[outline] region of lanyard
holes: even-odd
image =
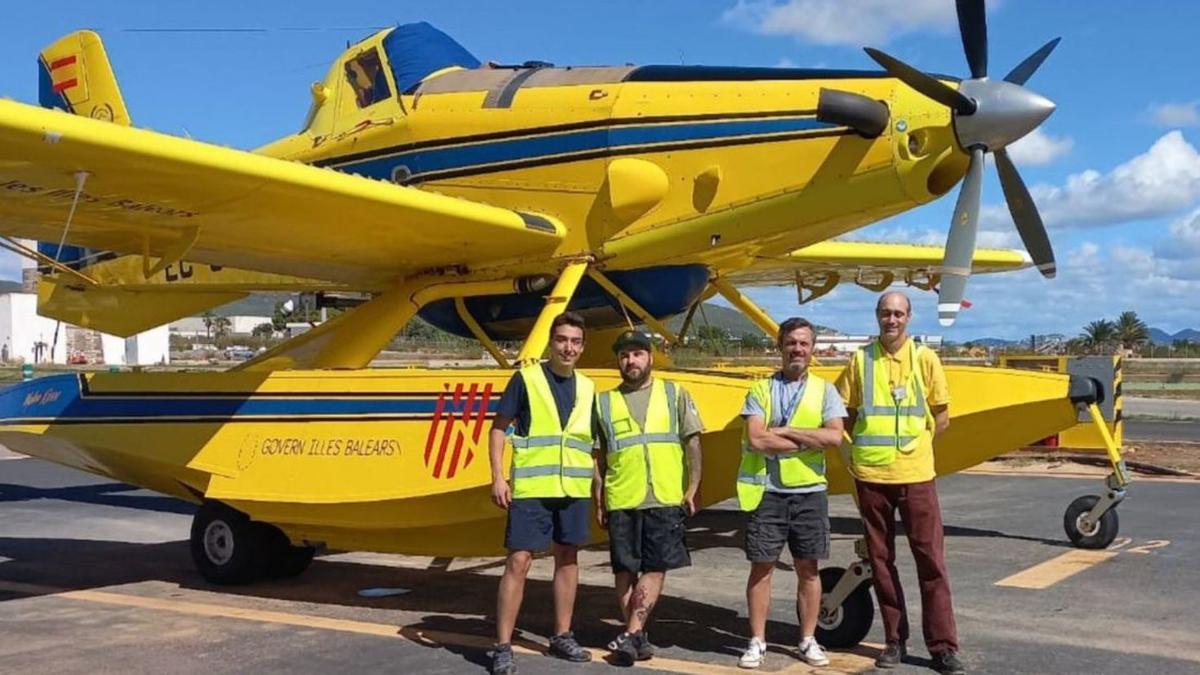
[[[804,390],[807,385],[807,373],[804,379],[797,387],[796,391],[791,398],[781,409],[782,417],[778,425],[773,426],[787,426],[788,422],[794,414]],[[779,396],[774,397],[781,403],[783,403],[782,397],[786,387],[785,381],[780,375],[773,384],[779,387]]]

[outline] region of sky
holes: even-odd
[[[65,33],[84,27],[101,32],[135,125],[247,150],[298,130],[309,104],[309,87],[351,41],[391,24],[425,20],[444,30],[480,59],[509,63],[538,59],[564,66],[635,63],[877,68],[861,49],[873,45],[925,71],[968,76],[951,0],[690,0],[575,2],[571,0],[488,3],[455,0],[334,3],[309,0],[187,3],[133,0],[105,3],[60,0],[54,3],[12,3],[0,28],[0,96],[35,103],[37,51]],[[1085,323],[1134,309],[1149,325],[1171,332],[1200,326],[1200,82],[1194,70],[1200,61],[1200,3],[1151,0],[1135,3],[1113,0],[1007,0],[989,3],[990,74],[998,78],[1051,38],[1061,35],[1062,43],[1026,86],[1056,101],[1058,110],[1038,131],[1009,149],[1046,221],[1059,265],[1058,277],[1048,281],[1032,270],[972,279],[966,295],[972,304],[948,330],[937,326],[935,295],[914,290],[913,333],[940,334],[953,341],[1050,333],[1078,334]],[[873,333],[872,292],[845,285],[811,305],[797,306],[794,288],[753,289],[749,294],[777,319],[798,314],[849,333]],[[851,239],[943,243],[957,189],[939,200],[851,234]],[[985,172],[980,246],[1020,247],[993,169]],[[18,261],[7,254],[0,258],[0,278],[19,278]],[[169,29],[218,29],[238,31],[177,32]]]

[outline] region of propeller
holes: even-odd
[[[1025,184],[1005,148],[1037,128],[1055,109],[1053,102],[1025,88],[1025,84],[1059,43],[1060,37],[1051,40],[1021,62],[1001,80],[989,80],[985,0],[956,0],[958,23],[971,78],[962,80],[956,89],[879,50],[866,47],[865,52],[889,73],[923,95],[948,107],[953,111],[955,131],[959,145],[970,154],[970,162],[959,193],[946,244],[938,302],[939,322],[945,327],[953,324],[962,305],[977,238],[983,171],[986,153],[992,153],[1010,214],[1025,247],[1039,272],[1050,279],[1056,272],[1054,256],[1044,224]]]

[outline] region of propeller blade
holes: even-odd
[[[985,4],[984,0],[957,0],[956,4],[957,14],[964,50],[973,80],[987,77],[988,61],[988,48]]]
[[[1012,162],[1006,150],[1002,149],[994,153],[998,173],[1007,204],[1019,234],[1037,269],[1045,278],[1053,278],[1057,272],[1053,251],[1045,228],[1037,208],[1015,166]]]
[[[1057,37],[1047,43],[1024,60],[1004,77],[1004,81],[1019,85],[1024,85],[1061,41],[1061,37]]]
[[[938,299],[939,324],[949,326],[953,324],[962,305],[967,280],[971,273],[971,267],[977,234],[984,161],[984,149],[976,146],[971,151],[970,163],[959,194],[945,248]]]
[[[881,51],[869,47],[864,49],[868,55],[896,78],[901,80],[920,93],[953,109],[960,115],[969,115],[974,113],[977,107],[975,102],[955,89]]]

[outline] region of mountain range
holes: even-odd
[[[1156,345],[1170,345],[1179,340],[1187,340],[1193,342],[1200,342],[1200,330],[1192,329],[1187,329],[1181,330],[1173,334],[1168,334],[1167,332],[1157,328],[1149,328],[1149,333],[1151,342]]]

